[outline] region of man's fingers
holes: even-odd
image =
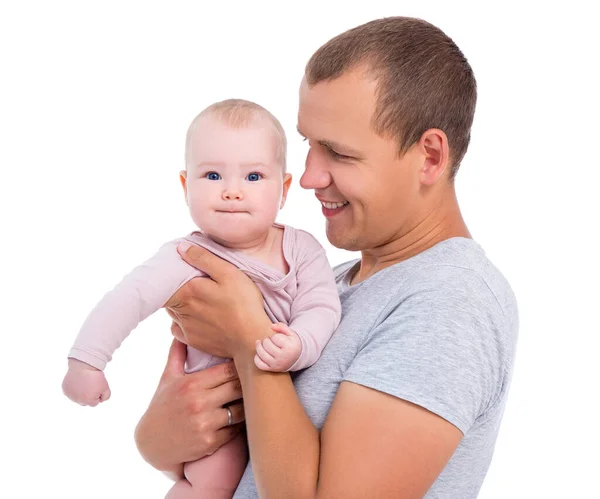
[[[245,420],[244,408],[242,403],[233,404],[228,406],[232,416],[232,425],[240,423]],[[227,406],[221,411],[219,411],[222,418],[222,422],[221,427],[225,427],[228,426],[228,415]]]
[[[216,440],[215,444],[217,448],[228,442],[238,435],[244,427],[244,422],[229,426],[225,426],[220,429],[216,431]]]
[[[171,326],[171,332],[175,339],[176,339],[180,342],[186,344],[186,341],[185,336],[181,327],[176,321],[173,321],[172,325]]]
[[[218,364],[197,372],[188,375],[188,376],[195,377],[199,386],[209,389],[217,387],[234,380],[238,380],[238,375],[233,361],[230,361]]]
[[[242,398],[242,388],[239,379],[234,379],[209,390],[207,396],[215,405],[222,406]]]
[[[184,368],[187,355],[187,346],[174,338],[170,348],[165,368],[163,372],[163,378],[167,376],[176,376],[185,374]]]
[[[173,321],[174,321],[178,318],[176,314],[169,308],[164,307],[166,311]]]
[[[214,441],[211,437],[210,453],[214,452],[221,447],[221,446],[235,438],[244,428],[245,424],[243,423],[232,424],[231,426],[225,426],[214,431]],[[202,438],[197,441],[199,446],[195,454],[198,455],[206,455],[207,449],[206,444]],[[195,460],[195,457],[189,460]]]
[[[177,249],[182,258],[190,265],[204,272],[214,281],[220,282],[225,275],[233,270],[237,270],[236,267],[205,249],[187,242],[180,242]]]

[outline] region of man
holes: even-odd
[[[343,311],[342,322],[317,363],[293,379],[286,373],[261,373],[252,363],[257,340],[271,335],[256,286],[239,271],[205,251],[181,248],[183,258],[212,277],[193,281],[168,302],[174,334],[196,348],[234,359],[235,367],[228,363],[188,378],[182,375],[183,347],[175,341],[156,396],[137,428],[136,439],[141,453],[154,467],[180,477],[182,463],[211,453],[236,432],[245,416],[251,461],[234,497],[340,497],[349,498],[476,497],[489,466],[510,385],[518,327],[517,304],[509,285],[470,236],[457,202],[453,180],[468,146],[476,99],[476,85],[472,70],[460,50],[443,32],[425,21],[401,17],[377,20],[354,28],[325,43],[308,62],[300,90],[298,130],[311,144],[300,185],[313,191],[323,206],[329,241],[337,247],[361,252],[361,259],[335,268]],[[231,415],[221,406],[239,398],[241,385],[245,405],[230,405]]]

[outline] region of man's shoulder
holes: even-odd
[[[348,287],[345,278],[359,260],[348,261],[335,267],[334,271],[342,299],[361,308],[367,304],[370,311],[380,317],[386,317],[419,307],[427,314],[438,309],[449,315],[464,313],[468,316],[483,313],[492,321],[503,324],[501,328],[515,335],[518,328],[518,314],[517,303],[511,287],[505,277],[490,261],[483,250],[475,241],[464,238],[454,238],[442,242],[408,259],[381,270],[357,286]]]
[[[505,313],[512,313],[516,306],[516,300],[510,284],[502,273],[490,260],[481,246],[472,239],[462,238],[452,238],[441,242],[425,251],[408,260],[390,268],[391,272],[388,278],[392,282],[402,283],[403,292],[410,293],[420,291],[436,291],[441,294],[463,289],[479,289],[483,294],[493,296]]]

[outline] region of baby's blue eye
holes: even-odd
[[[221,177],[218,173],[214,172],[210,172],[206,174],[206,178],[207,178],[210,180],[217,180],[221,179]]]
[[[261,176],[257,173],[251,173],[247,176],[247,180],[253,182],[260,180]]]

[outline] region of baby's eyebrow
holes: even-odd
[[[269,166],[261,162],[251,162],[249,163],[241,163],[240,166],[246,168],[251,168],[265,167]]]
[[[223,168],[226,166],[224,162],[205,161],[197,164],[196,167],[200,168],[207,167],[219,167]]]
[[[196,165],[197,168],[226,168],[227,166],[225,162],[215,161],[205,161],[197,164]],[[263,162],[258,162],[254,162],[240,163],[239,166],[243,168],[266,168],[269,166]]]

